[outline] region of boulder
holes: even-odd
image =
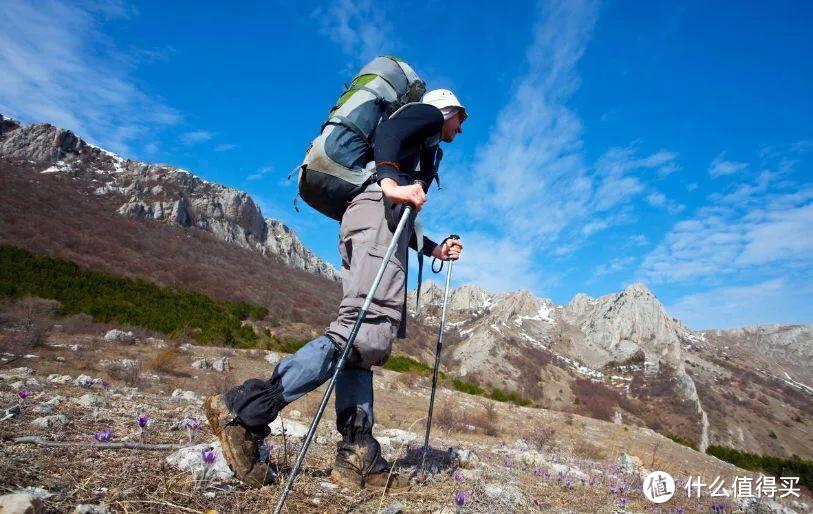
[[[210,366],[205,358],[201,358],[192,362],[191,366],[195,369],[206,369]]]
[[[272,435],[283,435],[283,426],[284,424],[284,429],[286,437],[304,438],[307,433],[309,427],[307,425],[288,419],[283,421],[282,417],[277,417],[269,426]]]
[[[70,375],[48,374],[47,380],[52,383],[59,384],[67,384],[72,381],[72,377]]]
[[[172,398],[174,398],[190,402],[200,402],[201,400],[197,393],[193,391],[187,391],[180,389],[175,389],[172,393]]]
[[[43,512],[43,505],[41,500],[25,492],[18,492],[0,496],[0,513],[7,514],[38,514]]]
[[[95,504],[79,504],[73,509],[73,514],[109,514],[110,511],[107,505],[103,504],[93,505]]]
[[[222,357],[216,360],[212,364],[212,368],[219,372],[223,372],[231,370],[230,361],[228,357]]]
[[[467,469],[473,469],[479,466],[480,460],[476,453],[472,450],[468,449],[460,449],[456,451],[457,459],[457,465],[462,468]]]
[[[127,332],[117,329],[112,329],[107,332],[104,337],[104,340],[108,342],[115,342],[127,344],[131,344],[135,342],[135,337],[132,331],[127,331]]]
[[[94,408],[103,407],[106,402],[104,398],[98,395],[91,393],[86,393],[86,394],[77,399],[73,399],[74,403],[78,404],[87,408]]]
[[[73,381],[74,385],[80,386],[87,387],[94,384],[95,380],[90,376],[85,374],[81,374]]]
[[[483,493],[496,503],[495,507],[500,506],[511,508],[515,507],[525,502],[525,496],[521,490],[515,486],[507,484],[498,484],[491,483],[483,485]]]
[[[190,472],[196,477],[201,475],[203,470],[204,465],[201,455],[201,450],[211,448],[216,453],[216,458],[209,471],[209,476],[221,480],[226,480],[234,476],[223,456],[219,440],[215,439],[213,442],[191,446],[180,449],[169,455],[166,460],[169,464],[181,470]]]
[[[31,421],[31,425],[43,429],[49,429],[58,427],[62,427],[68,423],[68,418],[64,415],[59,414],[55,415],[50,415],[41,417]]]
[[[617,463],[619,467],[619,470],[625,473],[637,473],[642,466],[642,462],[640,458],[626,453],[621,453],[617,459]]]

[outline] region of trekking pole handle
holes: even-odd
[[[452,234],[445,239],[447,240],[456,240],[456,241],[460,240],[460,236],[456,234]],[[458,259],[456,258],[452,259],[450,259],[450,261],[454,261]]]

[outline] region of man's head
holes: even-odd
[[[445,142],[452,142],[458,133],[462,133],[462,123],[468,116],[465,108],[451,91],[444,89],[438,89],[427,92],[424,96],[422,102],[436,107],[440,110],[444,117],[444,121],[441,134],[441,140]]]

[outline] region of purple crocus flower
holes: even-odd
[[[80,386],[84,388],[88,388],[92,387],[94,383],[93,379],[89,378],[84,378],[79,384]]]
[[[103,380],[101,380],[100,384],[104,389],[108,389],[110,386],[110,385],[107,381]]]
[[[24,400],[30,396],[30,391],[26,390],[20,390],[18,393],[19,397]]]
[[[542,476],[543,473],[541,469],[537,467],[533,469],[533,475],[537,477]]]
[[[573,480],[569,478],[566,482],[566,487],[570,489],[571,488],[573,487]]]
[[[214,463],[216,459],[216,455],[215,451],[211,448],[201,448],[201,458],[205,465],[209,466]]]
[[[139,415],[136,419],[136,421],[139,427],[143,429],[143,428],[148,427],[147,426],[149,422],[149,418],[145,415],[141,414],[143,415]]]
[[[625,507],[627,506],[629,502],[628,499],[624,498],[620,498],[618,502],[620,506]]]
[[[673,512],[675,514],[684,514],[685,512],[685,511],[684,507],[680,506],[679,506],[675,508]]]
[[[610,492],[613,494],[617,494],[620,490],[620,488],[616,485],[612,485],[610,488]]]
[[[99,442],[109,442],[112,436],[112,431],[110,430],[105,429],[98,432],[94,435],[94,439]]]
[[[194,418],[186,418],[185,422],[186,428],[193,431],[197,431],[201,429],[202,425],[202,421],[198,419]]]
[[[454,493],[454,501],[455,505],[461,507],[465,505],[469,501],[470,497],[470,493],[466,491],[464,492],[459,491]]]
[[[462,481],[463,480],[463,476],[462,472],[458,469],[453,473],[453,479],[458,482]]]
[[[716,513],[720,514],[724,513],[726,509],[726,505],[723,503],[717,503],[712,506],[713,511]]]

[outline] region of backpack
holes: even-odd
[[[407,63],[393,56],[381,56],[374,59],[362,68],[329,112],[327,119],[322,125],[319,136],[312,142],[301,165],[292,171],[298,173],[299,196],[309,205],[323,214],[340,221],[350,201],[371,182],[374,171],[373,148],[372,144],[377,126],[382,121],[387,119],[406,104],[419,101],[425,91],[425,84]]]

